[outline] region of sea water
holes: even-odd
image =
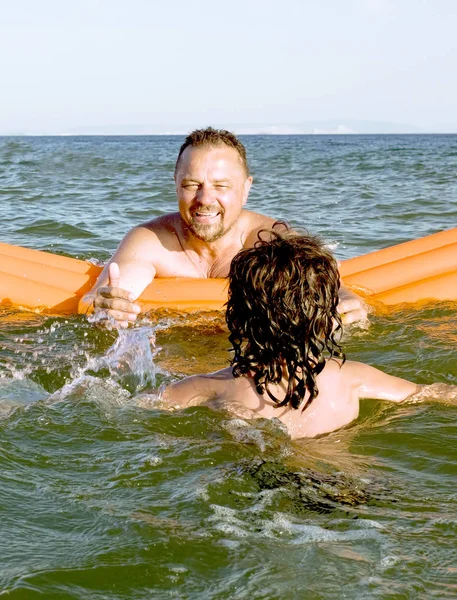
[[[135,328],[120,333],[97,329],[82,317],[51,317],[0,307],[0,590],[12,598],[220,598],[261,599],[285,598],[457,598],[457,449],[457,407],[428,404],[399,406],[364,400],[359,419],[344,430],[316,439],[292,442],[276,422],[248,422],[200,407],[169,413],[154,407],[155,389],[184,375],[227,366],[229,344],[222,314],[212,313],[190,317],[158,313],[142,317]],[[455,226],[457,219],[457,135],[427,136],[251,136],[244,138],[254,180],[248,207],[323,235],[340,260]],[[110,257],[124,233],[136,224],[177,209],[172,175],[181,137],[0,138],[0,175],[1,241],[102,262]],[[348,356],[422,383],[456,383],[456,303],[432,303],[418,307],[400,306],[371,315],[369,325],[350,327],[344,337]]]

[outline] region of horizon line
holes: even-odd
[[[349,137],[357,136],[378,135],[404,135],[413,136],[436,135],[457,135],[457,130],[446,132],[435,132],[431,131],[423,132],[346,132],[342,133],[336,132],[310,132],[306,133],[292,132],[256,132],[236,133],[240,136],[268,136],[272,137],[297,136],[307,136],[311,137],[322,136]],[[0,133],[0,137],[155,137],[181,137],[189,134],[188,130],[187,132],[179,132],[169,133],[165,132],[153,133]]]

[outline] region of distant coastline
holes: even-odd
[[[239,135],[348,135],[411,134],[451,134],[457,131],[440,130],[432,131],[411,124],[343,119],[337,120],[313,121],[298,123],[273,124],[269,123],[202,123],[198,122],[188,125],[181,124],[173,126],[156,125],[152,124],[144,125],[133,124],[129,125],[121,125],[117,124],[109,125],[70,127],[60,130],[54,130],[45,127],[38,129],[6,130],[0,131],[0,136],[6,137],[37,136],[60,136],[64,137],[79,136],[181,136],[186,135],[193,129],[210,125],[216,128],[224,128],[235,132]]]
[[[317,132],[319,133],[282,133],[252,132],[246,133],[233,130],[239,137],[254,137],[258,136],[273,137],[314,137],[353,137],[376,136],[456,136],[457,132],[382,132],[344,133]],[[130,138],[165,137],[173,137],[182,138],[190,132],[186,131],[181,133],[134,133],[130,134],[124,133],[63,133],[10,133],[0,134],[0,139],[5,138],[93,138],[97,137],[114,138]]]

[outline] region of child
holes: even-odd
[[[292,438],[311,437],[330,432],[346,425],[359,416],[359,398],[373,398],[399,402],[414,395],[421,396],[420,386],[403,379],[388,375],[368,365],[346,360],[339,343],[342,331],[341,318],[337,310],[340,283],[337,264],[331,253],[318,238],[307,235],[281,235],[272,231],[268,241],[259,240],[253,248],[242,250],[231,262],[226,320],[230,333],[229,339],[233,346],[234,356],[231,366],[214,373],[189,377],[166,388],[161,399],[164,403],[182,407],[204,404],[216,408],[222,408],[242,417],[278,418],[285,424]],[[453,386],[439,384],[425,388],[438,391],[441,396]],[[455,401],[455,391],[447,396]]]

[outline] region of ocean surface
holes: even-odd
[[[278,599],[457,598],[457,407],[429,403],[399,406],[364,400],[359,419],[341,431],[313,440],[291,441],[276,422],[248,422],[200,407],[169,413],[154,408],[154,394],[145,392],[182,376],[227,366],[229,345],[222,315],[215,313],[192,316],[160,314],[146,315],[132,330],[119,332],[98,329],[79,316],[60,318],[0,307],[0,593],[11,599]],[[254,179],[248,207],[321,234],[341,260],[457,225],[457,135],[393,136],[250,136],[244,138]],[[0,138],[0,177],[1,241],[85,259],[108,260],[123,235],[135,224],[176,209],[172,172],[182,137],[78,137]],[[349,327],[345,335],[346,355],[418,382],[457,384],[457,305],[450,302],[378,310],[367,324]]]

